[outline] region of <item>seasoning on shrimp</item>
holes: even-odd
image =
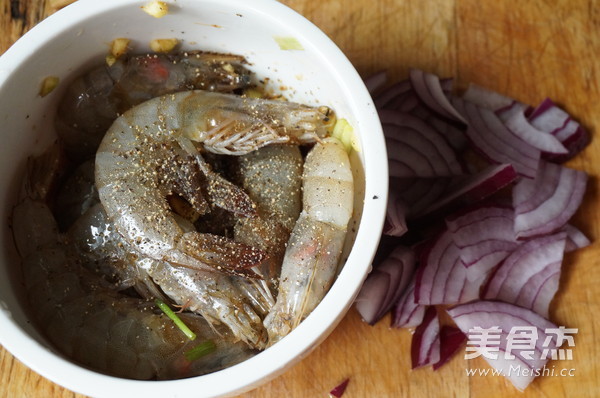
[[[292,232],[283,261],[277,301],[264,322],[269,334],[269,345],[274,344],[296,327],[319,303],[332,284],[337,270],[348,225],[353,209],[353,179],[348,156],[342,144],[335,138],[329,137],[314,146],[305,161],[303,177],[303,208]]]
[[[27,187],[37,186],[38,174],[30,173],[27,179],[23,198],[13,211],[13,234],[18,251],[21,257],[26,291],[33,317],[51,343],[66,356],[92,369],[115,376],[142,380],[183,378],[213,372],[240,362],[256,354],[246,344],[238,343],[226,329],[210,325],[198,315],[186,313],[179,316],[201,339],[215,342],[216,346],[212,354],[197,358],[191,363],[185,356],[196,344],[181,337],[180,331],[165,316],[156,314],[145,300],[124,295],[113,290],[112,286],[81,266],[81,258],[75,257],[68,247],[68,240],[59,232],[54,218],[47,203],[49,197],[39,197]]]
[[[175,54],[160,54],[113,57],[110,64],[97,67],[76,78],[68,87],[58,106],[56,121],[56,130],[69,156],[77,160],[85,160],[93,157],[104,134],[119,115],[132,107],[157,96],[184,90],[200,89],[224,92],[230,92],[248,87],[250,83],[250,72],[245,66],[245,58],[235,55],[222,54],[194,51]]]

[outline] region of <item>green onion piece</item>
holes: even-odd
[[[187,351],[184,355],[189,362],[194,361],[198,359],[215,351],[217,347],[215,343],[211,339],[204,342]]]
[[[277,43],[279,46],[281,50],[304,50],[303,46],[301,44],[296,38],[292,37],[274,37],[274,39]]]
[[[167,315],[184,334],[191,340],[196,340],[196,334],[190,330],[188,326],[175,314],[169,306],[160,299],[156,299],[155,302],[158,307]]]
[[[350,153],[353,149],[359,153],[359,146],[355,136],[354,135],[354,130],[353,128],[346,119],[338,119],[333,129],[332,136],[338,139],[344,146],[347,152]]]

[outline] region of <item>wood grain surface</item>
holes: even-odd
[[[285,0],[286,4],[311,20],[335,41],[364,76],[386,68],[394,79],[406,77],[408,67],[418,67],[445,76],[454,76],[460,89],[472,81],[534,105],[548,95],[563,106],[591,131],[594,138],[590,146],[568,165],[587,171],[591,176],[585,200],[574,221],[594,242],[592,246],[569,255],[564,261],[560,292],[552,305],[551,318],[556,324],[579,328],[572,360],[550,362],[555,369],[574,369],[574,377],[560,376],[538,378],[522,395],[500,377],[488,376],[467,377],[466,368],[488,368],[480,359],[465,361],[461,353],[436,373],[428,369],[410,370],[410,332],[403,330],[390,330],[388,317],[374,327],[363,324],[353,308],[326,341],[304,360],[282,376],[243,396],[247,398],[280,397],[325,397],[331,388],[349,376],[350,383],[344,397],[455,397],[488,398],[518,396],[525,398],[540,397],[600,397],[600,303],[600,246],[597,242],[600,235],[600,206],[598,202],[598,174],[600,170],[600,141],[595,136],[600,125],[599,77],[600,69],[600,0],[561,0],[509,1],[455,0],[403,1],[381,0]],[[0,397],[80,397],[38,376],[0,347]],[[34,0],[0,0],[0,51],[4,52],[17,38],[54,10],[51,2]]]

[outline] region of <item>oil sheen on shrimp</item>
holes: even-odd
[[[336,138],[328,138],[314,146],[307,156],[304,166],[303,179],[303,208],[290,237],[282,266],[277,302],[263,323],[269,334],[269,344],[273,344],[286,335],[300,323],[317,305],[329,289],[334,280],[345,238],[348,223],[353,211],[353,179],[348,156],[341,143]]]
[[[194,232],[185,233],[174,219],[166,198],[175,191],[183,196],[203,214],[203,198],[197,195],[203,190],[188,185],[198,179],[194,175],[199,167],[209,182],[206,195],[219,198],[224,185],[222,180],[210,175],[198,154],[194,157],[196,164],[190,163],[190,150],[184,144],[191,139],[201,143],[204,149],[219,153],[243,154],[275,142],[313,140],[325,134],[331,125],[333,116],[328,108],[317,109],[287,102],[242,98],[238,96],[202,91],[194,91],[172,94],[150,100],[129,110],[115,121],[103,139],[96,155],[96,183],[101,201],[118,232],[144,256],[196,269],[218,268],[239,273],[264,261],[266,257],[264,252],[249,246],[229,241],[222,237]],[[245,216],[253,216],[256,212],[254,204],[246,206]]]
[[[12,219],[14,239],[22,261],[23,279],[32,314],[44,335],[61,353],[87,367],[114,376],[137,379],[168,379],[186,377],[208,373],[239,363],[256,353],[242,343],[236,343],[227,329],[215,330],[200,317],[192,314],[181,314],[184,321],[200,338],[191,342],[167,317],[156,312],[154,306],[143,300],[123,295],[113,290],[111,286],[79,265],[79,259],[71,256],[50,209],[43,201],[26,198],[14,210]],[[194,361],[187,360],[185,353],[199,343],[207,340],[213,341],[218,348],[212,353]]]
[[[223,92],[229,92],[244,88],[250,84],[250,72],[244,66],[245,60],[241,56],[193,51],[170,55],[138,55],[120,59],[111,66],[105,65],[100,66],[75,79],[68,87],[58,107],[56,122],[57,132],[64,143],[70,156],[76,159],[85,159],[93,156],[105,132],[119,115],[134,106],[157,96],[184,90],[199,89]]]

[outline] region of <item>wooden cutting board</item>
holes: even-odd
[[[330,337],[310,355],[284,375],[243,397],[325,397],[332,388],[348,376],[351,380],[344,397],[455,397],[488,398],[514,396],[529,397],[600,397],[600,318],[600,246],[597,242],[600,235],[600,211],[597,176],[600,170],[600,141],[595,136],[600,125],[600,0],[508,1],[455,0],[403,1],[381,0],[286,0],[285,3],[312,21],[334,40],[364,76],[383,69],[388,70],[392,79],[405,78],[409,67],[417,67],[445,76],[454,76],[458,88],[465,88],[468,82],[475,82],[534,105],[548,95],[571,112],[594,136],[591,145],[568,166],[587,171],[591,176],[585,200],[573,222],[594,241],[592,246],[567,256],[564,262],[560,291],[552,306],[551,319],[559,325],[578,328],[572,360],[551,362],[557,373],[562,369],[574,369],[571,376],[550,376],[536,379],[524,394],[520,394],[499,376],[466,376],[466,368],[488,368],[482,359],[466,361],[462,353],[437,372],[426,369],[410,371],[410,333],[405,330],[390,330],[388,317],[374,327],[364,325],[353,308]],[[0,348],[0,397],[67,397],[78,396],[40,377]],[[0,52],[4,51],[21,35],[53,10],[52,2],[33,0],[0,0]]]

